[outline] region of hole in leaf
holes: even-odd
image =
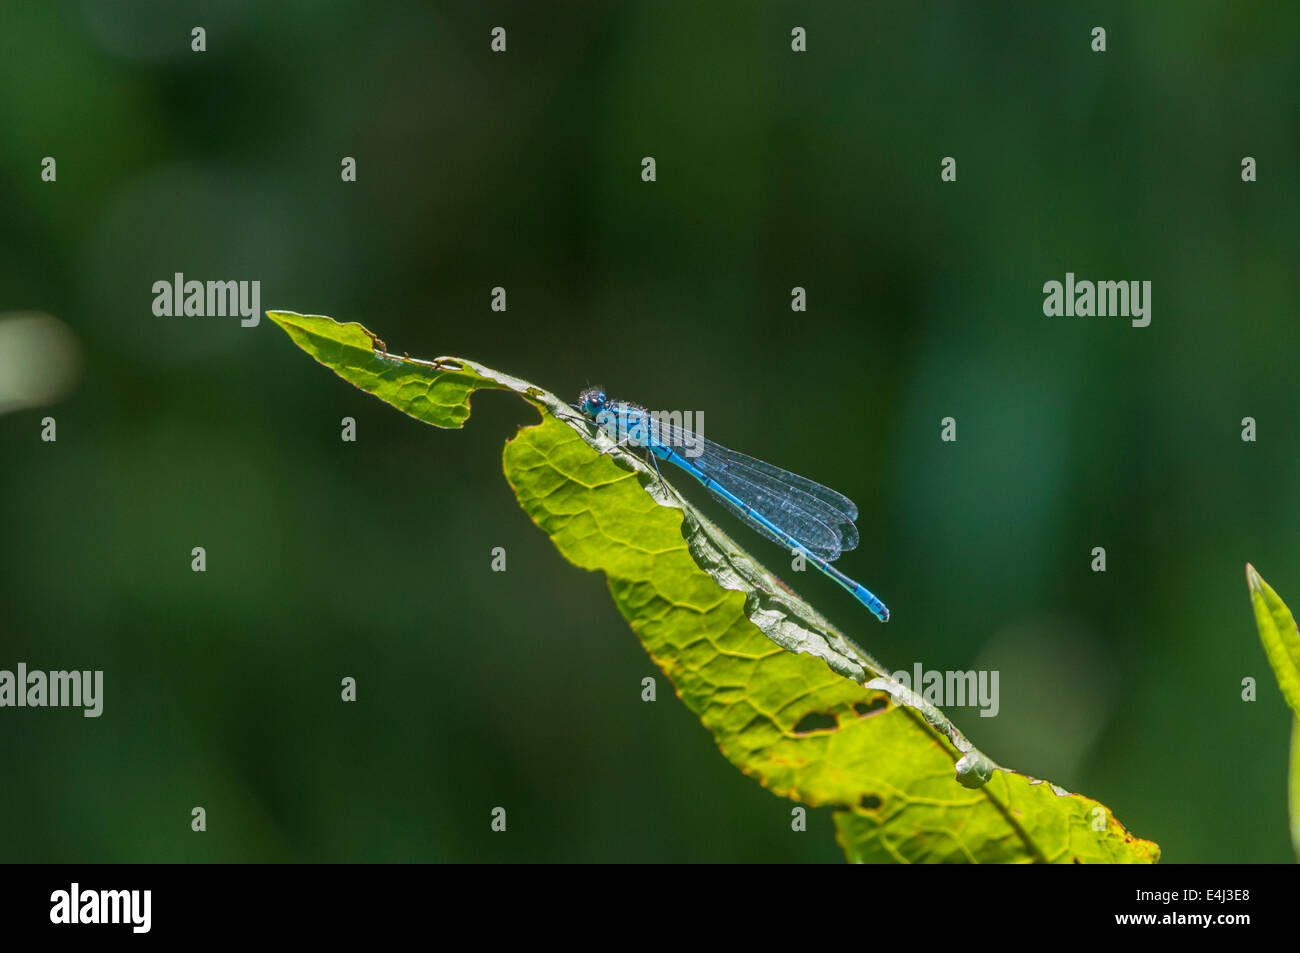
[[[885,710],[888,706],[888,701],[884,695],[878,695],[869,702],[856,702],[852,705],[855,711],[860,717],[867,717]]]
[[[803,734],[818,731],[828,731],[838,728],[838,721],[835,716],[827,713],[814,712],[806,715],[794,726],[793,732]]]
[[[863,810],[872,811],[878,810],[882,805],[881,799],[875,795],[863,795],[860,801],[860,806]]]

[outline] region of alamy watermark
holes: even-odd
[[[1130,318],[1133,327],[1147,327],[1151,321],[1151,281],[1106,281],[1076,280],[1073,272],[1067,272],[1064,283],[1051,279],[1043,285],[1044,300],[1043,311],[1045,316],[1098,317],[1114,316]]]
[[[57,925],[130,925],[135,934],[149,933],[151,927],[151,889],[105,890],[82,889],[80,883],[72,882],[69,890],[56,890],[51,893],[50,923]]]
[[[160,280],[153,283],[153,313],[157,316],[240,316],[242,327],[256,327],[260,321],[260,280],[227,281],[210,281],[185,280],[183,273],[177,272],[170,281]]]
[[[18,662],[15,671],[0,668],[0,707],[81,707],[85,717],[99,717],[103,709],[103,671],[54,671],[28,670],[26,663]]]
[[[693,459],[704,453],[704,411],[651,411],[638,408],[605,408],[596,414],[595,421],[605,432],[619,443],[640,447],[656,446],[681,447],[683,456]]]
[[[925,670],[918,661],[910,673],[903,669],[892,674],[892,678],[927,701],[940,708],[979,707],[981,717],[995,717],[1000,709],[999,685],[1000,674],[997,670],[987,671],[951,671]]]

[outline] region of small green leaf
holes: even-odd
[[[1300,861],[1300,631],[1289,608],[1251,565],[1247,563],[1246,574],[1258,630],[1267,656],[1284,698],[1294,712],[1289,783],[1289,804],[1292,842],[1297,857]]]
[[[469,398],[473,390],[489,388],[514,390],[536,403],[535,388],[520,380],[458,358],[440,358],[432,362],[388,354],[385,344],[358,323],[339,323],[332,318],[271,311],[266,315],[285,331],[299,347],[348,382],[388,403],[417,420],[442,428],[461,428],[471,412]]]
[[[1246,573],[1258,630],[1268,659],[1284,697],[1294,712],[1300,715],[1300,633],[1290,610],[1277,594],[1259,575],[1252,565],[1247,564]]]
[[[838,840],[850,860],[861,862],[1155,862],[1160,848],[1128,833],[1102,804],[997,766],[974,747],[937,708],[891,678],[886,670],[723,533],[635,454],[628,453],[542,388],[457,357],[426,361],[394,357],[363,327],[274,311],[268,316],[314,357],[353,384],[435,426],[460,427],[469,412],[469,394],[480,386],[516,390],[543,414],[542,423],[524,428],[504,447],[504,472],[524,509],[572,564],[604,574],[615,603],[684,702],[712,732],[725,757],[778,795],[833,808]]]

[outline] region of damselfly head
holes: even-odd
[[[582,412],[594,417],[607,407],[608,401],[606,394],[600,387],[589,387],[579,395],[577,406]]]

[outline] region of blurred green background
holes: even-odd
[[[948,713],[997,762],[1102,800],[1132,832],[1161,843],[1166,861],[1288,861],[1284,774],[1290,721],[1255,634],[1243,573],[1246,560],[1300,607],[1300,445],[1296,425],[1298,6],[1278,3],[883,3],[361,4],[6,3],[0,41],[0,312],[49,312],[75,332],[82,376],[60,403],[0,415],[0,667],[104,669],[105,713],[94,720],[74,710],[0,709],[0,861],[838,861],[828,810],[813,810],[807,835],[789,831],[790,806],[732,768],[661,677],[658,704],[640,702],[640,679],[657,672],[594,576],[565,563],[518,506],[501,473],[501,443],[536,415],[510,394],[481,394],[463,432],[427,428],[334,378],[264,319],[154,317],[152,282],[186,277],[262,281],[261,305],[363,322],[399,353],[466,356],[568,395],[590,382],[652,407],[706,410],[708,436],[841,489],[860,503],[863,545],[839,564],[885,598],[895,617],[884,627],[815,572],[794,579],[797,589],[891,668],[1000,670],[1001,714]],[[1153,321],[1044,317],[1042,285],[1070,271],[1082,278],[1152,280]],[[682,489],[779,572],[785,559],[687,484]],[[488,830],[495,805],[509,809],[509,834]],[[343,676],[358,678],[359,702],[338,700]],[[790,52],[791,27],[808,29],[808,53]],[[808,289],[808,314],[790,313],[794,285]],[[943,416],[958,419],[958,443],[939,442]],[[492,547],[507,548],[509,572],[489,572]],[[190,832],[192,806],[207,808],[208,833]],[[340,182],[341,157],[357,158],[358,182]],[[957,158],[958,182],[940,182],[941,157]],[[191,547],[206,547],[208,572],[190,572]],[[191,27],[206,27],[207,53],[190,52]],[[340,442],[342,417],[357,418],[358,442]],[[1108,572],[1090,572],[1092,547],[1107,548]],[[57,183],[40,181],[42,156],[57,158]],[[488,309],[495,285],[508,289],[508,312]],[[39,440],[44,415],[57,418],[57,443]],[[496,25],[507,28],[508,52],[488,50]],[[1257,418],[1259,441],[1241,441],[1242,417]],[[1245,155],[1258,159],[1258,182],[1240,181]],[[640,181],[645,155],[658,160],[658,182]],[[1259,701],[1242,703],[1244,677],[1259,680]],[[1089,49],[1096,25],[1107,28],[1107,53]]]

